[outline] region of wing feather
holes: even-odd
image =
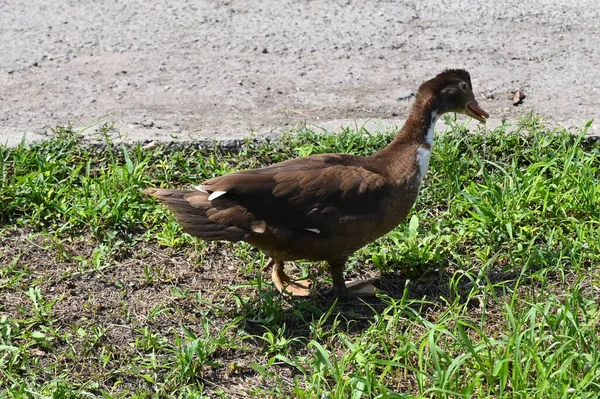
[[[264,220],[268,225],[301,229],[312,228],[322,232],[330,231],[342,220],[347,221],[353,218],[367,217],[378,210],[377,206],[390,188],[390,183],[382,176],[365,168],[362,164],[362,158],[350,155],[338,154],[327,154],[291,160],[264,168],[233,173],[208,180],[201,187],[209,193],[222,192],[226,193],[212,199],[212,208],[207,214],[210,219],[221,224],[240,227],[251,220]]]

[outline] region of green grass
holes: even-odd
[[[348,264],[348,275],[380,274],[389,294],[370,301],[295,300],[280,296],[260,271],[267,259],[247,244],[203,243],[183,233],[170,213],[140,192],[149,186],[182,187],[234,170],[257,167],[290,158],[324,152],[372,153],[390,141],[394,133],[345,130],[336,135],[318,134],[304,129],[275,141],[249,140],[233,154],[211,145],[160,146],[152,150],[113,143],[92,147],[69,129],[59,127],[49,141],[0,150],[0,398],[159,397],[202,398],[270,397],[321,398],[597,398],[600,391],[600,272],[600,144],[587,141],[581,133],[546,128],[538,117],[528,116],[514,126],[473,133],[447,119],[448,127],[438,126],[431,168],[415,208],[405,223],[386,236],[358,251]],[[322,266],[300,262],[295,273],[327,278]]]

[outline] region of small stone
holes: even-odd
[[[154,150],[158,146],[157,142],[153,141],[149,143],[142,147],[145,150]]]
[[[524,98],[525,100],[525,95],[523,94],[521,90],[517,90],[514,94],[512,101],[513,105],[516,106],[523,103]]]

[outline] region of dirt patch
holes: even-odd
[[[600,79],[600,27],[595,1],[549,2],[543,6],[510,0],[466,8],[462,3],[426,1],[408,5],[395,2],[329,1],[299,1],[258,2],[246,0],[220,1],[161,0],[150,4],[144,1],[79,3],[62,0],[50,3],[38,0],[25,3],[9,0],[0,16],[2,51],[0,55],[0,103],[0,141],[15,145],[27,131],[29,139],[41,138],[43,129],[63,124],[86,125],[98,117],[116,121],[122,132],[134,140],[161,139],[241,138],[253,132],[260,134],[279,133],[288,126],[304,121],[331,128],[373,120],[384,125],[398,125],[405,118],[418,84],[449,66],[470,69],[480,104],[492,114],[492,125],[506,119],[511,120],[531,109],[560,123],[581,127],[585,121],[599,118],[600,100],[597,83]],[[526,95],[522,105],[511,105],[516,89]],[[599,133],[596,124],[589,131]]]
[[[145,349],[155,354],[160,362],[175,358],[178,337],[185,336],[183,326],[200,337],[204,336],[203,321],[210,319],[210,332],[216,334],[241,315],[244,321],[231,334],[245,333],[260,336],[268,329],[285,327],[284,337],[300,339],[292,348],[299,356],[306,355],[305,341],[311,336],[310,326],[303,321],[326,314],[334,303],[333,299],[319,298],[302,301],[280,296],[268,281],[257,287],[258,272],[243,273],[248,268],[228,244],[212,244],[198,251],[190,247],[174,249],[142,241],[107,257],[100,267],[93,267],[94,253],[102,245],[89,237],[62,237],[60,242],[45,234],[34,234],[24,229],[15,228],[4,231],[0,240],[0,253],[7,262],[5,278],[0,281],[0,316],[6,315],[13,320],[38,320],[29,327],[34,330],[43,325],[52,325],[54,340],[50,345],[32,345],[30,353],[39,358],[39,381],[51,381],[56,370],[67,370],[73,382],[97,381],[99,389],[110,390],[117,381],[123,390],[151,389],[140,376],[120,369],[120,365],[135,364]],[[257,339],[246,339],[244,347],[220,348],[209,360],[219,366],[206,366],[201,373],[203,383],[208,391],[218,388],[238,398],[268,382],[249,365],[267,363],[268,354],[262,353],[264,343]],[[378,299],[339,301],[335,309],[346,322],[335,327],[339,331],[344,331],[351,335],[359,334],[373,322],[374,312],[382,312],[387,305]],[[432,305],[452,296],[446,289],[448,274],[431,271],[410,286],[407,299],[430,300]],[[384,287],[394,298],[402,298],[407,277],[397,273],[381,277]],[[277,367],[279,376],[292,393],[294,371],[283,363]],[[377,275],[371,266],[356,262],[349,277]],[[434,321],[439,311],[436,306],[420,306],[418,310]],[[156,348],[144,340],[149,331],[162,345]],[[314,279],[324,279],[327,274],[317,267],[312,269]],[[162,381],[170,376],[168,369],[157,376]],[[110,359],[103,358],[102,353],[112,353]],[[325,325],[331,327],[333,317]]]
[[[197,253],[189,250],[174,251],[154,245],[142,243],[109,258],[101,268],[87,271],[81,260],[92,260],[94,249],[100,245],[91,238],[62,240],[60,246],[46,235],[32,235],[26,231],[15,229],[2,236],[0,250],[10,269],[19,270],[12,277],[16,281],[0,291],[0,315],[6,314],[13,319],[39,319],[50,318],[58,336],[68,334],[77,337],[68,341],[57,339],[54,348],[35,348],[35,354],[40,357],[41,379],[52,380],[52,375],[44,376],[45,364],[50,372],[58,359],[62,368],[68,370],[74,381],[98,381],[102,388],[108,389],[119,379],[123,381],[123,389],[139,389],[143,381],[136,376],[119,374],[118,366],[121,362],[139,356],[138,348],[131,344],[141,339],[144,328],[156,334],[175,348],[175,335],[183,336],[181,325],[202,336],[202,319],[219,309],[225,311],[229,307],[234,307],[231,290],[226,287],[246,281],[230,267],[220,268],[220,264],[235,265],[240,262],[231,258],[228,250],[218,245],[210,249],[210,257],[204,259],[200,267]],[[235,384],[242,376],[228,376],[226,368],[215,368],[212,378],[218,378],[220,383]],[[221,329],[232,317],[211,317],[211,331]],[[242,351],[235,354],[236,362],[249,362],[255,356],[252,351]],[[96,332],[99,338],[91,345],[84,335],[77,338],[79,331]],[[104,351],[119,354],[106,365],[98,354]],[[186,292],[202,293],[204,302],[200,304]],[[30,295],[35,286],[39,288],[40,296],[34,300]],[[226,363],[233,354],[221,353],[218,358]],[[78,360],[62,355],[70,351],[79,355]],[[158,351],[158,357],[169,355]]]

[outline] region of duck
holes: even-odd
[[[210,179],[190,189],[147,188],[144,193],[155,198],[172,211],[184,231],[203,240],[244,241],[264,252],[270,259],[263,270],[271,268],[272,279],[278,291],[300,297],[316,295],[317,290],[311,280],[290,278],[284,271],[285,262],[300,260],[327,263],[332,283],[332,287],[321,294],[337,297],[373,295],[379,292],[374,278],[345,282],[344,275],[345,264],[355,251],[383,236],[401,223],[414,205],[428,169],[432,150],[435,124],[443,114],[452,112],[464,114],[482,123],[490,116],[475,100],[469,72],[463,69],[447,69],[421,84],[416,93],[415,100],[405,123],[386,147],[368,156],[339,153],[313,155],[289,160],[257,169],[238,171]]]

